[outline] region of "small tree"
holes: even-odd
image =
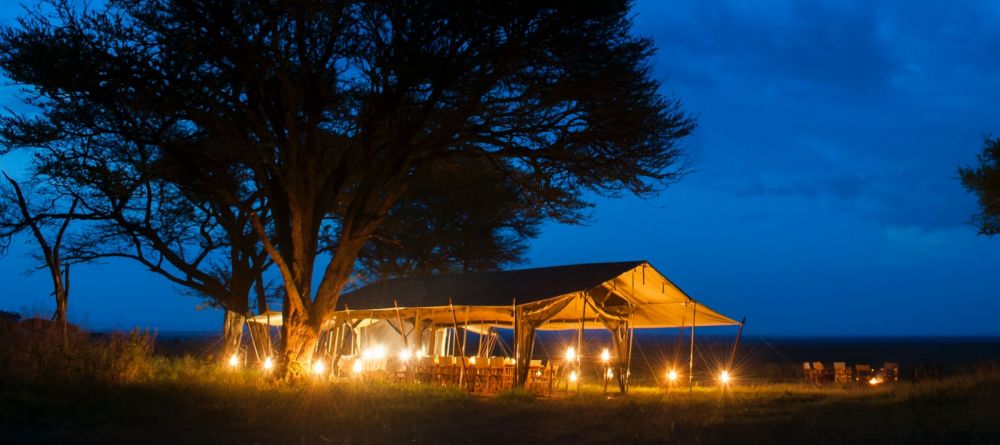
[[[50,190],[34,195],[34,199],[27,197],[19,183],[4,172],[3,175],[9,185],[9,189],[3,191],[0,197],[0,253],[4,252],[15,236],[24,232],[30,232],[40,253],[34,256],[49,273],[52,283],[55,302],[55,310],[52,319],[65,328],[67,318],[70,289],[70,275],[71,265],[83,261],[81,257],[72,254],[66,255],[65,242],[72,220],[84,217],[78,213],[79,199]]]
[[[981,212],[973,217],[973,222],[978,226],[980,234],[990,236],[1000,233],[1000,138],[986,137],[983,144],[983,151],[977,156],[978,164],[970,167],[961,167],[958,171],[963,185],[967,190],[976,194],[979,202]]]

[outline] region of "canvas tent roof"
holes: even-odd
[[[333,319],[362,323],[374,320],[419,320],[423,323],[439,326],[462,325],[497,326],[513,326],[515,307],[520,309],[528,321],[541,330],[577,329],[582,324],[586,329],[605,328],[608,322],[627,321],[636,328],[658,328],[734,325],[738,322],[695,301],[644,260],[623,262],[583,264],[493,272],[482,272],[393,279],[373,284],[343,295]],[[280,324],[280,319],[275,323],[274,314],[269,314],[269,324]]]

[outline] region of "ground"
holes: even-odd
[[[827,385],[822,387],[800,384],[738,384],[724,392],[716,387],[696,388],[694,392],[639,386],[627,397],[604,397],[600,387],[586,385],[580,395],[564,395],[554,398],[535,398],[522,393],[506,393],[496,397],[473,396],[453,389],[383,383],[305,381],[294,385],[272,383],[251,373],[234,373],[182,360],[157,367],[154,375],[140,382],[125,384],[32,385],[0,386],[0,443],[326,443],[349,444],[390,443],[468,443],[477,445],[523,443],[743,443],[1000,443],[1000,371],[986,370],[933,382],[903,383],[875,388]]]

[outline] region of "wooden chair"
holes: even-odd
[[[883,377],[885,382],[898,382],[899,376],[899,366],[898,362],[886,362],[882,370]]]
[[[815,377],[817,383],[821,383],[827,381],[828,373],[824,366],[821,362],[813,362],[812,367],[816,375]]]
[[[863,383],[867,383],[872,376],[873,375],[872,370],[870,365],[866,364],[855,364],[854,369],[854,378],[856,382]]]
[[[834,362],[834,383],[848,383],[852,381],[852,376],[851,369],[847,367],[845,362]]]

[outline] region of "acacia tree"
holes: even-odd
[[[983,150],[978,156],[978,162],[975,166],[959,168],[959,174],[963,185],[967,190],[976,194],[980,205],[981,213],[975,215],[973,221],[979,228],[979,234],[990,236],[1000,233],[1000,138],[986,137],[983,144]]]
[[[184,181],[168,180],[186,174],[169,160],[155,156],[157,151],[134,145],[121,146],[119,139],[93,138],[86,140],[45,140],[46,129],[22,124],[6,134],[9,143],[42,147],[34,157],[34,172],[60,189],[72,191],[93,222],[68,248],[77,258],[121,258],[135,261],[155,273],[224,309],[223,332],[224,355],[232,354],[241,343],[244,317],[250,313],[249,302],[255,290],[259,301],[264,298],[262,275],[270,263],[249,223],[249,212],[255,212],[266,219],[267,211],[253,194],[240,189],[238,181],[228,174],[216,181],[216,186],[229,188],[232,197],[239,197],[242,205],[232,206],[177,186]],[[204,162],[200,168],[206,170],[214,167]]]
[[[35,257],[48,272],[53,286],[53,296],[55,300],[55,310],[51,319],[65,328],[67,321],[71,265],[86,260],[71,253],[67,254],[65,242],[70,224],[76,219],[87,218],[78,212],[79,199],[50,190],[37,194],[34,200],[28,198],[19,183],[4,172],[3,175],[10,187],[0,194],[0,253],[4,253],[15,236],[28,231],[34,239],[40,253]]]
[[[628,0],[475,1],[415,0],[317,0],[306,2],[231,0],[110,0],[105,9],[77,11],[64,4],[54,16],[29,15],[0,36],[0,65],[9,77],[27,87],[50,129],[75,128],[82,134],[108,135],[145,144],[186,163],[191,172],[205,156],[238,172],[266,199],[273,221],[272,231],[257,221],[254,225],[284,281],[284,357],[293,372],[309,362],[321,327],[332,311],[361,251],[414,181],[432,172],[435,162],[473,158],[489,162],[535,204],[539,213],[561,220],[566,209],[578,208],[584,193],[650,195],[682,173],[677,142],[692,130],[693,123],[674,100],[664,98],[650,72],[651,40],[632,35]],[[237,203],[207,177],[190,175],[186,185]],[[322,264],[316,264],[321,240],[327,228],[337,240]]]
[[[403,198],[391,209],[372,240],[362,250],[359,256],[358,267],[362,282],[372,282],[395,277],[501,269],[505,266],[523,263],[528,240],[538,235],[538,227],[543,218],[518,190],[517,185],[508,180],[490,164],[480,159],[469,159],[444,164],[434,168],[432,173],[418,179],[408,187]],[[563,215],[569,218],[572,209],[565,209]]]

